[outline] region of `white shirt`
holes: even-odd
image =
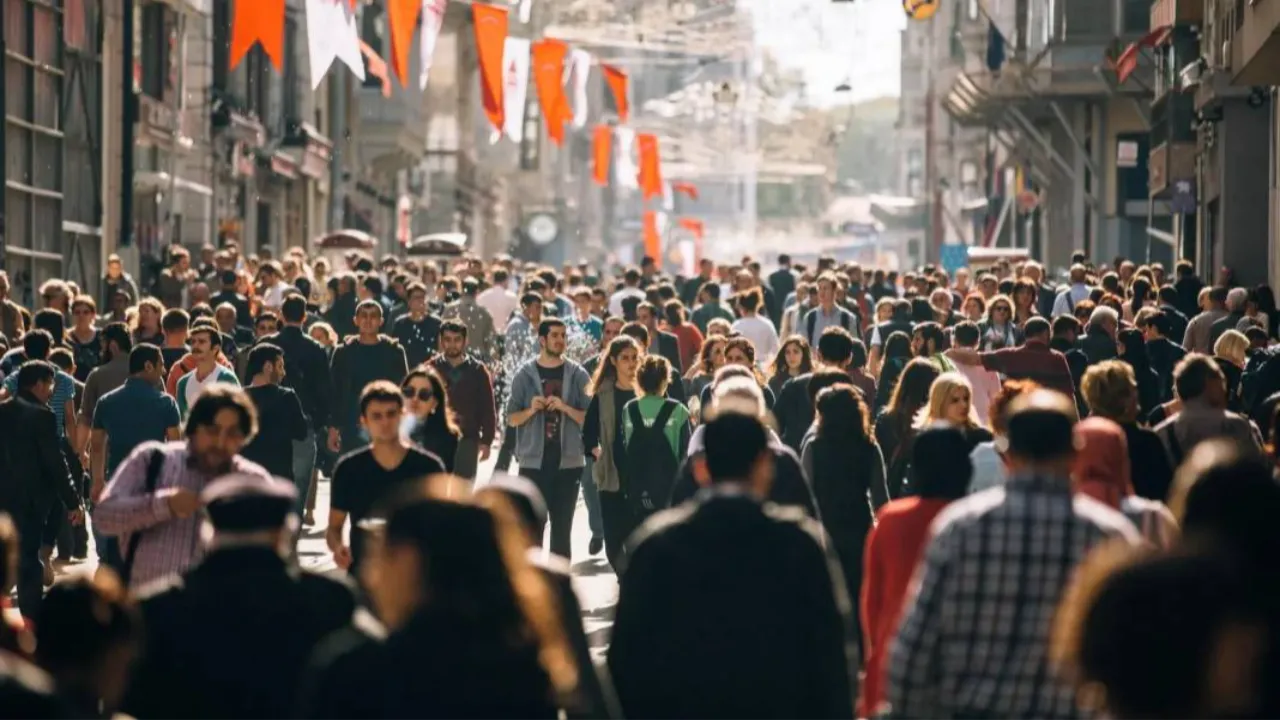
[[[617,291],[610,297],[609,304],[610,315],[622,317],[624,314],[622,302],[626,297],[636,297],[643,301],[646,297],[646,293],[638,287],[631,287],[625,286]]]
[[[779,347],[779,337],[772,323],[767,319],[757,315],[740,318],[733,324],[732,329],[750,340],[755,348],[756,353],[757,365],[764,367],[773,361]]]
[[[519,301],[515,294],[503,286],[495,285],[480,293],[476,298],[476,302],[489,313],[496,326],[505,326],[509,321],[512,315],[518,307]]]
[[[285,291],[291,286],[279,280],[275,285],[265,288],[263,292],[263,304],[265,307],[278,310],[282,306]]]
[[[219,366],[215,365],[214,369],[205,377],[202,380],[199,375],[199,368],[192,370],[190,374],[190,379],[185,386],[185,393],[186,407],[189,408],[193,407],[196,401],[205,388],[216,383],[220,378]]]

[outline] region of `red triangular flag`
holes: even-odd
[[[660,167],[660,154],[657,136],[649,133],[640,133],[635,136],[639,151],[639,157],[640,163],[638,171],[637,180],[644,199],[663,196],[663,184]]]
[[[611,65],[604,64],[601,67],[604,78],[611,91],[620,123],[626,123],[629,117],[628,84],[628,76],[623,70]]]
[[[278,72],[283,72],[285,16],[286,0],[236,0],[232,23],[229,62],[229,69],[235,69],[255,43],[259,43]]]
[[[702,221],[694,218],[681,218],[678,223],[682,228],[686,229],[698,239],[703,239],[705,229]]]
[[[643,216],[643,229],[644,251],[645,256],[661,261],[661,238],[657,226],[657,215],[655,211],[647,210]]]
[[[480,70],[483,107],[492,126],[498,132],[503,132],[505,116],[503,59],[508,26],[508,9],[481,3],[472,4],[474,29]]]
[[[679,192],[685,194],[691,199],[695,201],[699,199],[699,192],[697,188],[693,183],[687,182],[676,182],[672,184],[672,192]]]
[[[595,128],[593,139],[593,179],[598,185],[605,186],[609,185],[609,176],[612,151],[612,128],[607,125],[600,125]]]
[[[387,0],[387,15],[391,49],[390,58],[392,70],[400,81],[402,86],[407,86],[409,56],[412,45],[413,35],[418,23],[422,8],[422,0]]]
[[[563,86],[564,66],[569,47],[562,41],[553,39],[543,39],[532,44],[532,70],[543,116],[550,138],[558,145],[562,145],[564,138],[564,126],[571,117]]]

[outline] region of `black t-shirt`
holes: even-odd
[[[161,350],[166,371],[178,364],[178,362],[189,353],[189,349],[186,345],[178,347],[162,347]]]
[[[333,472],[331,491],[331,507],[349,514],[352,523],[351,546],[354,564],[359,562],[363,551],[364,531],[356,526],[371,516],[379,502],[397,487],[432,475],[446,472],[444,465],[437,457],[425,451],[410,447],[399,465],[389,470],[381,466],[374,458],[372,447],[367,447],[347,454],[339,460]]]
[[[441,322],[438,317],[428,314],[416,322],[406,315],[394,321],[392,334],[401,344],[405,350],[408,366],[412,368],[428,360],[435,351]]]
[[[557,411],[544,410],[544,450],[541,468],[545,470],[556,470],[560,468],[562,414]],[[543,396],[547,398],[556,397],[563,399],[563,385],[565,370],[563,365],[547,368],[535,363],[538,370]]]
[[[242,456],[261,465],[275,476],[293,481],[293,441],[306,438],[308,424],[297,395],[293,390],[276,385],[265,385],[244,388],[257,408],[259,417],[259,431],[252,441],[241,450]]]

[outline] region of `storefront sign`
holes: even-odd
[[[164,143],[170,142],[178,130],[177,114],[174,109],[163,103],[144,94],[137,95],[139,107],[139,124],[141,132],[152,140]]]

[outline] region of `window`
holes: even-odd
[[[229,75],[231,8],[230,2],[213,2],[212,87],[226,92],[229,87]]]
[[[245,69],[247,105],[251,113],[265,123],[270,113],[270,84],[274,70],[269,59],[259,46],[255,45],[248,53],[243,63]]]
[[[140,22],[135,25],[135,47],[140,56],[141,66],[141,85],[139,89],[142,93],[156,100],[164,100],[164,91],[168,81],[170,45],[165,6],[158,3],[148,3],[141,6]]]
[[[282,111],[285,119],[291,121],[299,121],[303,119],[301,115],[300,100],[301,81],[299,75],[298,50],[298,22],[296,12],[291,10],[286,13],[283,71],[283,86]]]
[[[361,39],[379,57],[385,59],[390,45],[386,40],[387,36],[387,27],[384,11],[380,5],[366,4],[361,6],[360,33]],[[368,63],[366,58],[366,76],[363,86],[368,87],[381,88],[383,82],[369,71]]]

